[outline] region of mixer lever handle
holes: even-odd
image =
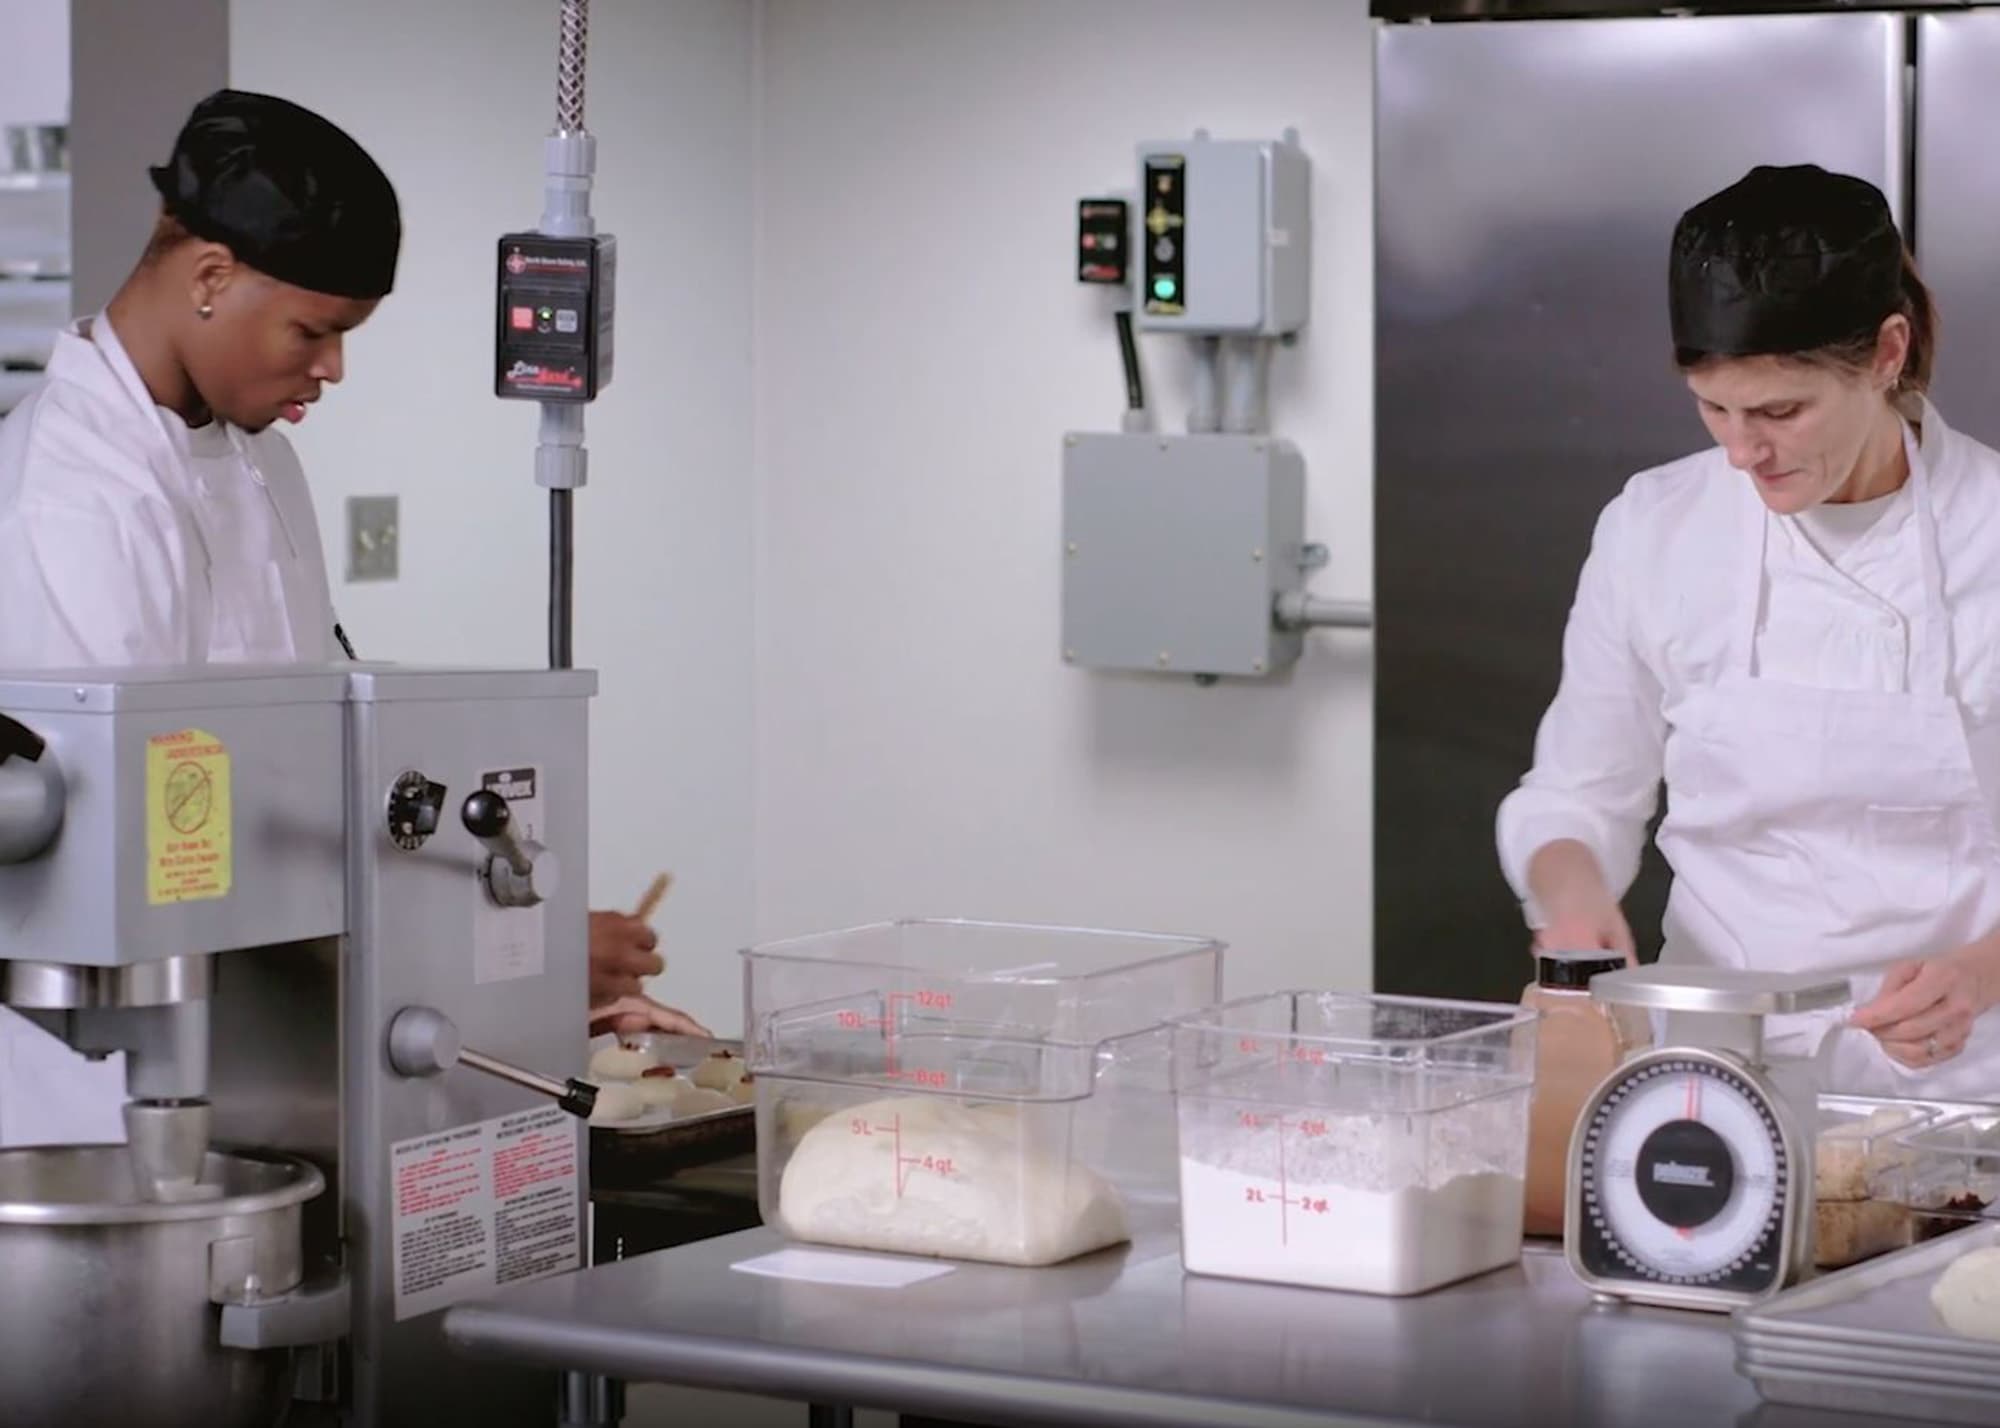
[[[560,866],[554,852],[531,840],[518,837],[508,799],[488,788],[468,794],[460,812],[464,826],[489,854],[485,874],[495,902],[506,908],[528,908],[554,898],[559,881]]]
[[[424,1077],[439,1074],[461,1064],[555,1100],[562,1109],[579,1118],[588,1118],[594,1108],[598,1087],[575,1077],[559,1081],[463,1046],[458,1029],[447,1015],[429,1006],[407,1006],[398,1011],[389,1026],[388,1049],[391,1065],[399,1074],[410,1077]]]

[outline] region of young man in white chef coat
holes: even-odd
[[[1828,1046],[1831,1089],[1862,1093],[2000,1099],[2000,517],[2000,454],[1950,427],[1926,397],[1938,322],[1881,193],[1863,180],[1804,165],[1759,168],[1682,216],[1671,247],[1669,305],[1677,359],[1714,447],[1635,477],[1602,514],[1569,620],[1560,689],[1539,730],[1533,767],[1499,811],[1502,865],[1546,947],[1633,949],[1619,901],[1632,878],[1662,779],[1668,806],[1656,839],[1675,876],[1664,924],[1663,961],[1851,976],[1857,1004],[1841,1012],[1773,1019],[1774,1044],[1801,1053]]]
[[[392,288],[401,240],[399,204],[387,175],[350,136],[320,116],[279,98],[222,90],[196,106],[166,164],[150,172],[163,209],[144,255],[105,311],[60,335],[44,382],[0,426],[0,670],[334,660],[353,653],[335,622],[320,537],[303,471],[278,422],[297,423],[344,372],[343,337],[364,323]],[[0,1014],[0,1140],[121,1140],[122,1071],[114,1063],[92,1065],[11,1012]],[[652,931],[623,913],[591,914],[591,1000],[598,1023],[629,1015],[670,1030],[701,1031],[688,1017],[640,998],[640,980],[663,969]]]

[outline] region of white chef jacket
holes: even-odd
[[[300,466],[288,441],[274,429],[253,435],[217,422],[192,431],[177,416],[156,406],[104,315],[79,322],[59,337],[45,381],[0,424],[0,670],[335,660],[334,617],[317,522]],[[123,1056],[92,1064],[12,1012],[0,1012],[0,1144],[122,1140]]]
[[[0,426],[0,670],[336,659],[328,582],[316,519],[300,465],[288,441],[273,428],[254,435],[216,423],[194,431],[154,404],[105,317],[77,323],[59,337],[45,381]]]
[[[2000,926],[2000,620],[2000,454],[1948,427],[1926,403],[1920,445],[1905,432],[1914,477],[1874,522],[1828,557],[1797,518],[1768,515],[1747,477],[1714,448],[1635,476],[1601,515],[1566,629],[1562,684],[1538,731],[1534,766],[1498,812],[1501,865],[1535,926],[1542,920],[1527,890],[1527,863],[1543,845],[1568,837],[1591,847],[1616,895],[1630,887],[1663,774],[1669,789],[1661,849],[1676,864],[1675,811],[1741,810],[1736,824],[1720,821],[1729,858],[1698,858],[1692,839],[1684,848],[1665,927],[1664,959],[1784,970],[1853,971],[1857,1001],[1872,994],[1887,961],[1945,953]],[[2000,1017],[1986,1016],[1965,1055],[1930,1072],[1903,1073],[1872,1047],[1845,1045],[1847,1089],[1975,1091],[2000,1098]],[[1741,711],[1744,696],[1786,716],[1720,733],[1736,750],[1716,765],[1717,730],[1675,724],[1735,677],[1733,697],[1707,703]],[[1867,786],[1874,760],[1923,774],[1924,789]],[[1920,721],[1923,669],[1933,670],[1949,719]],[[1962,807],[1948,794],[1952,766],[1966,768]],[[1824,807],[1810,806],[1815,777],[1829,789]],[[1926,745],[1912,748],[1907,730],[1923,727]],[[1709,884],[1686,886],[1697,861]],[[1759,790],[1767,762],[1775,795]]]

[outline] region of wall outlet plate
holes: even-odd
[[[389,581],[399,577],[399,497],[391,496],[354,496],[347,499],[346,580],[350,582]]]

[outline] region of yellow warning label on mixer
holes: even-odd
[[[196,728],[151,736],[146,754],[148,903],[155,905],[224,897],[230,892],[233,877],[232,854],[231,759],[218,737]]]

